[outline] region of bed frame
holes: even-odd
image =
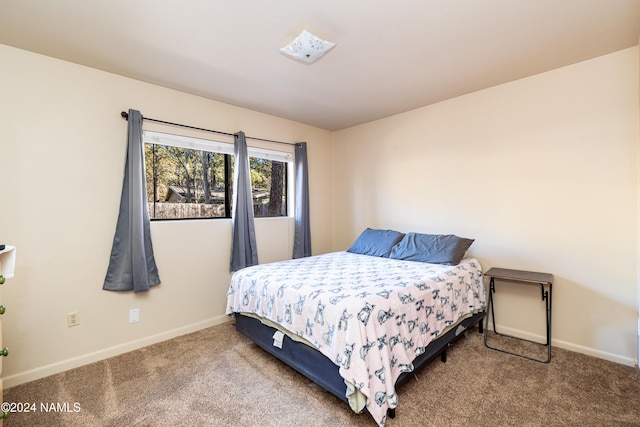
[[[260,347],[304,375],[312,381],[347,403],[345,380],[339,374],[339,368],[329,358],[310,346],[293,340],[286,335],[283,339],[282,349],[273,345],[273,336],[277,329],[266,325],[256,318],[245,316],[239,313],[235,313],[235,329],[250,339]],[[415,372],[435,358],[440,355],[442,362],[446,362],[446,349],[477,324],[480,333],[484,333],[482,320],[485,315],[483,311],[464,319],[443,335],[433,341],[426,347],[426,351],[413,361],[415,371],[402,373],[396,383],[396,389],[408,381]],[[389,409],[388,414],[389,418],[395,418],[395,409]]]

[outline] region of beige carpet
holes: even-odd
[[[228,323],[207,329],[119,356],[5,390],[4,394],[6,402],[32,402],[37,404],[37,412],[11,414],[4,426],[340,426],[376,426],[369,414],[355,415],[342,401],[310,384],[308,380],[249,342]],[[556,348],[550,364],[537,363],[484,348],[481,334],[470,332],[449,350],[446,364],[436,359],[400,389],[397,416],[386,423],[388,427],[429,426],[640,426],[640,373],[637,369]],[[68,413],[45,413],[40,410],[40,402],[67,403]],[[538,347],[503,341],[498,337],[491,337],[492,343],[527,352],[533,352]]]

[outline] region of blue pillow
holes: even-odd
[[[474,241],[473,239],[461,238],[454,235],[440,235],[422,234],[410,232],[406,234],[402,240],[396,245],[392,249],[389,255],[390,259],[406,260],[430,263],[452,265],[457,265],[462,259],[467,250]]]
[[[366,228],[347,251],[350,252],[359,254],[383,257],[388,257],[391,250],[396,244],[402,240],[404,233],[392,230],[383,230]]]

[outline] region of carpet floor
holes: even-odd
[[[238,426],[377,426],[368,414],[354,414],[344,402],[322,390],[235,331],[232,323],[226,323],[108,359],[7,389],[3,394],[6,402],[35,404],[35,411],[11,414],[4,422],[5,427],[30,426]],[[640,426],[640,370],[554,347],[550,364],[539,363],[487,349],[476,329],[447,350],[447,362],[433,361],[400,389],[396,418],[387,420],[387,427],[438,426]],[[527,344],[491,335],[492,344],[544,358],[547,349]]]

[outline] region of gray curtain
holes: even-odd
[[[310,224],[309,201],[307,149],[306,142],[296,143],[295,150],[295,226],[293,250],[293,258],[299,258],[311,256],[311,245]]]
[[[236,271],[246,267],[258,264],[257,247],[256,243],[249,162],[246,139],[244,132],[234,133],[234,153],[235,157],[234,172],[234,188],[232,226],[232,241],[230,271]]]
[[[150,233],[150,225],[147,198],[142,135],[142,116],[139,111],[130,109],[128,113],[128,146],[119,214],[108,269],[103,287],[104,290],[125,291],[148,291],[150,287],[161,283],[154,257]]]

